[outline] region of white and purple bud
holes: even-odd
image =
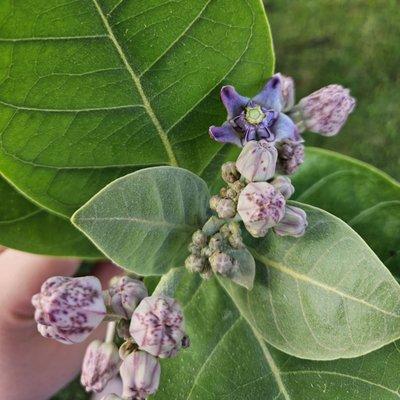
[[[194,232],[192,236],[192,243],[201,248],[205,246],[207,243],[207,236],[202,230],[198,230]]]
[[[44,337],[51,338],[66,344],[72,344],[79,343],[85,340],[90,334],[102,321],[106,314],[106,307],[103,299],[100,281],[96,277],[90,276],[77,278],[67,277],[53,277],[46,280],[43,284],[40,292],[32,297],[32,303],[35,308],[35,319],[38,324],[38,330]]]
[[[185,336],[183,311],[178,302],[172,298],[161,295],[148,297],[142,300],[142,301],[133,313],[130,328],[130,332],[132,337],[138,345],[140,349],[146,351],[154,356],[162,358],[166,358],[175,356],[182,346],[182,341]]]
[[[88,345],[84,358],[82,366],[81,381],[82,386],[86,389],[87,392],[101,392],[109,381],[117,375],[121,362],[118,349],[114,343],[95,340]]]
[[[332,136],[337,134],[345,123],[349,115],[355,107],[356,101],[350,94],[349,89],[345,88],[340,85],[332,84],[322,88],[299,101],[299,103],[295,106],[293,116],[297,123],[300,130],[308,130],[326,136]]]
[[[191,254],[186,258],[185,262],[185,266],[188,271],[193,273],[200,272],[203,270],[206,264],[206,260],[205,257],[196,255],[195,254]]]
[[[295,190],[294,186],[292,185],[291,180],[289,177],[285,176],[277,176],[271,183],[285,198],[287,200],[292,196]]]
[[[240,174],[238,170],[237,169],[235,162],[225,162],[221,167],[221,175],[223,179],[226,183],[232,183],[240,179]]]
[[[157,358],[146,352],[142,351],[136,351],[127,356],[120,367],[120,373],[123,384],[123,390],[122,397],[128,399],[143,400],[154,394],[158,390],[159,385],[161,370],[160,364]]]
[[[124,400],[124,399],[115,394],[111,393],[113,394],[109,394],[102,398],[101,400]]]
[[[304,149],[303,143],[298,141],[285,140],[280,143],[278,150],[278,168],[279,172],[285,175],[290,175],[294,174],[303,163],[305,154]]]
[[[219,218],[224,219],[228,219],[233,218],[236,214],[236,204],[232,199],[226,198],[222,198],[219,202],[216,208],[216,212],[217,212]]]
[[[280,236],[292,236],[297,238],[303,236],[308,225],[306,213],[300,208],[292,206],[286,206],[285,214],[281,221],[273,228],[275,233]]]
[[[258,181],[266,181],[274,176],[277,162],[278,152],[274,144],[264,140],[258,141],[249,141],[244,147],[237,160],[236,164],[237,168],[241,174],[243,176],[249,181],[257,182]]]
[[[253,237],[263,237],[267,234],[268,229],[278,224],[283,217],[285,212],[285,198],[274,186],[266,182],[258,182],[254,183],[249,183],[239,196],[238,208],[238,212],[244,223],[246,228]]]
[[[215,273],[218,273],[223,276],[228,277],[234,275],[239,268],[239,265],[236,260],[235,260],[227,254],[221,251],[215,251],[209,259],[210,264],[212,269]]]
[[[121,277],[116,277],[112,279],[108,292],[110,296],[110,306],[115,313],[129,320],[133,312],[142,299],[148,296],[148,292],[146,287],[142,281],[125,276]]]

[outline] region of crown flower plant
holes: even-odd
[[[44,350],[43,361],[29,344],[26,357],[9,370],[16,374],[28,363],[38,384],[54,378],[47,390],[28,393],[15,385],[7,367],[0,380],[0,398],[50,398],[75,372],[64,355],[75,357],[83,348],[79,391],[60,398],[89,398],[107,400],[186,400],[190,399],[283,400],[391,400],[399,396],[400,356],[400,291],[398,267],[400,216],[400,184],[375,168],[337,153],[307,146],[307,137],[319,135],[321,144],[336,136],[352,138],[353,121],[346,125],[357,105],[350,89],[326,79],[325,86],[304,97],[296,97],[295,78],[274,71],[275,57],[263,2],[257,0],[173,1],[92,1],[51,6],[40,0],[0,4],[0,45],[3,56],[0,65],[0,194],[0,264],[6,264],[5,280],[21,267],[7,258],[3,247],[60,258],[60,270],[45,270],[36,282],[22,282],[16,291],[29,288],[28,303],[33,316],[31,336]],[[12,304],[11,326],[29,323],[6,289],[4,305]],[[364,105],[361,91],[351,73],[341,76]],[[42,257],[34,262],[52,264],[52,259]],[[0,320],[0,340],[3,344],[3,324]],[[80,260],[84,263],[74,276]],[[115,275],[111,263],[119,269]]]

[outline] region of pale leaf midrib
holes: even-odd
[[[361,304],[374,310],[391,317],[398,318],[400,317],[400,315],[383,309],[363,299],[358,298],[347,293],[343,292],[336,288],[323,283],[316,280],[287,267],[287,266],[279,262],[270,259],[258,253],[256,250],[249,248],[254,257],[260,261],[268,268],[273,268],[280,272],[289,276],[295,280],[305,282],[309,284],[320,288],[329,292],[334,293],[339,296]]]
[[[93,0],[96,9],[102,21],[110,39],[132,79],[133,82],[140,96],[147,113],[156,129],[159,136],[164,146],[170,161],[170,165],[177,166],[178,163],[167,135],[156,115],[146,94],[145,93],[140,80],[134,71],[127,58],[111,27],[106,16],[100,6],[97,0]]]

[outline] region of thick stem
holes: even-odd
[[[181,280],[186,270],[182,267],[177,268],[173,268],[166,274],[161,278],[159,283],[153,293],[153,295],[164,295],[170,297],[174,297],[175,291]]]
[[[106,335],[105,340],[106,343],[112,343],[114,340],[115,333],[116,327],[116,322],[114,321],[110,321],[112,322],[108,322],[107,327]]]

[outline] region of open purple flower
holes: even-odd
[[[252,99],[239,95],[233,86],[226,86],[221,89],[221,99],[228,113],[227,121],[220,127],[212,126],[209,130],[210,136],[215,140],[224,143],[233,143],[240,147],[244,146],[248,142],[252,140],[259,140],[264,139],[270,142],[279,141],[285,139],[300,140],[298,129],[293,121],[282,112],[292,106],[294,95],[294,85],[290,78],[284,76],[278,73],[271,78],[260,93]]]

